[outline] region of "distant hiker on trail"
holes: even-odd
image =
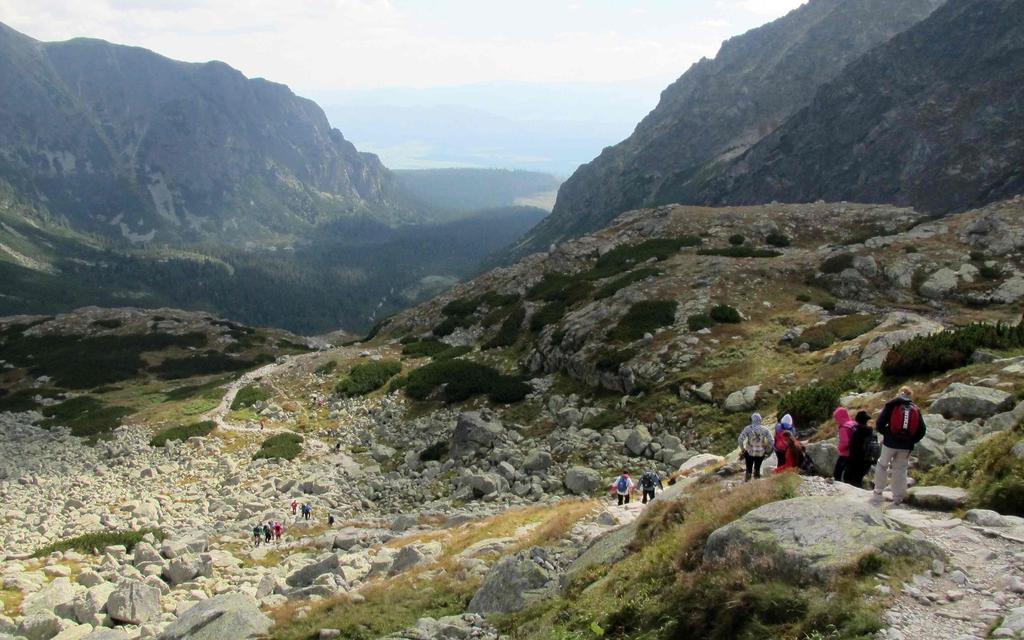
[[[613,489],[618,499],[618,505],[629,504],[630,500],[630,495],[636,485],[627,471],[622,473],[613,485]]]
[[[751,417],[751,424],[744,428],[738,439],[741,458],[745,460],[746,469],[745,476],[745,482],[750,482],[753,473],[754,478],[761,478],[761,467],[764,459],[773,448],[773,439],[769,429],[762,424],[762,416],[758,413],[753,413]]]
[[[283,526],[281,522],[275,521],[272,526],[275,542],[279,544],[283,536]]]
[[[266,542],[268,544],[272,541],[272,530],[271,525],[268,521],[268,523],[263,525],[262,531]]]
[[[252,530],[254,541],[254,546],[259,548],[262,538],[262,527],[257,524]]]
[[[907,493],[907,474],[910,455],[917,443],[925,436],[926,426],[920,410],[912,401],[913,393],[909,387],[903,386],[899,391],[899,395],[885,405],[876,423],[876,430],[884,437],[879,459],[876,465],[874,488],[875,498],[881,498],[887,483],[888,475],[891,469],[893,502],[897,505],[903,502]]]
[[[839,407],[834,410],[833,416],[836,422],[838,431],[838,450],[839,456],[833,471],[833,477],[835,481],[842,481],[847,468],[850,455],[851,441],[853,434],[856,429],[856,422],[850,418],[848,410],[843,407]]]
[[[664,490],[664,486],[660,477],[654,470],[648,470],[642,475],[639,483],[643,494],[641,503],[645,504],[650,500],[654,500],[656,488]]]
[[[311,519],[312,507],[307,503],[303,503],[301,509],[302,518],[307,521]]]
[[[871,465],[877,462],[881,450],[874,431],[870,426],[870,415],[862,410],[857,413],[855,417],[856,426],[849,445],[850,452],[844,474],[843,481],[851,486],[862,488],[864,477]]]
[[[335,523],[335,519],[333,515],[334,514],[329,514],[328,517],[328,525],[329,527],[333,527]]]
[[[793,422],[791,414],[785,414],[775,428],[774,443],[774,448],[777,459],[777,466],[780,467],[786,463],[786,440],[782,435],[788,432],[794,439],[798,439],[798,434]]]
[[[296,515],[297,509],[299,505],[298,501],[293,499],[294,500],[290,503],[292,515]]]
[[[776,468],[775,473],[780,473],[788,471],[795,471],[799,473],[803,466],[804,453],[803,446],[791,432],[787,430],[782,433],[785,459],[783,463]]]

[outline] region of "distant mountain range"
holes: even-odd
[[[285,86],[260,79],[249,79],[224,63],[189,64],[171,60],[144,49],[83,38],[51,43],[39,42],[0,24],[0,178],[22,193],[41,202],[76,229],[136,244],[204,242],[220,245],[269,238],[292,238],[340,217],[364,214],[391,221],[415,221],[418,215],[402,203],[393,186],[393,177],[374,154],[361,153],[330,125],[318,105],[295,95]]]
[[[511,256],[546,249],[550,244],[598,229],[626,210],[683,200],[693,182],[701,183],[766,138],[811,102],[822,87],[840,76],[850,63],[929,16],[943,0],[813,0],[780,19],[725,42],[715,59],[699,61],[663,92],[659,104],[625,141],[604,150],[596,159],[580,167],[561,187],[552,215],[517,246]]]

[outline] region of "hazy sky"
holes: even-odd
[[[702,56],[714,56],[722,40],[774,19],[803,3],[799,0],[438,0],[0,0],[0,21],[40,40],[60,40],[78,36],[93,36],[120,43],[143,46],[173,58],[191,61],[222,60],[248,74],[286,83],[299,91],[396,86],[430,87],[488,82],[631,82],[641,80],[664,86]]]

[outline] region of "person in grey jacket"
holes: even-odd
[[[746,466],[745,481],[749,482],[753,473],[753,478],[760,478],[762,463],[773,447],[773,440],[771,432],[762,423],[762,417],[758,412],[751,415],[751,424],[744,428],[738,439],[741,456],[745,461]]]

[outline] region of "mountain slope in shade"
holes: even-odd
[[[189,64],[170,60],[147,50],[88,39],[41,43],[0,24],[0,176],[20,191],[47,203],[49,209],[79,229],[138,242],[210,241],[230,243],[247,239],[290,236],[343,215],[368,212],[385,219],[405,215],[394,194],[391,176],[375,155],[360,152],[332,127],[314,102],[295,96],[286,86],[259,79],[249,79],[224,63]]]
[[[836,77],[845,66],[874,47],[922,20],[941,4],[941,0],[814,0],[782,18],[724,43],[716,59],[699,61],[663,92],[658,107],[640,123],[629,139],[606,149],[598,158],[583,166],[561,187],[553,214],[514,250],[515,256],[546,248],[549,244],[601,228],[622,211],[674,201],[679,188],[714,163],[741,155],[810,101],[818,87]]]
[[[743,156],[716,172],[705,184],[678,195],[684,200],[717,203],[797,202],[821,199],[905,204],[932,213],[960,211],[1024,192],[1024,3],[1020,0],[962,0],[945,5],[928,19],[850,65],[837,79],[821,88],[813,102]]]

